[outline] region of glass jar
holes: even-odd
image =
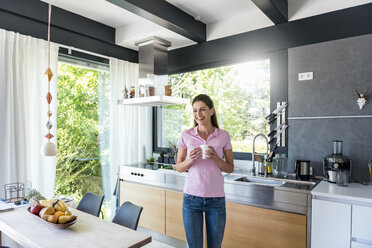
[[[134,98],[135,96],[135,87],[134,86],[130,86],[129,91],[129,96],[130,98]]]
[[[272,170],[273,176],[283,177],[286,178],[287,176],[288,162],[287,158],[285,154],[276,154],[276,155],[273,159],[272,166]]]
[[[347,186],[348,186],[350,171],[348,170],[342,169],[338,169],[336,173],[336,181],[337,185],[346,187]]]
[[[165,85],[165,96],[172,96],[172,86],[170,85]]]
[[[139,95],[137,96],[142,97],[143,97],[147,94],[144,93],[146,93],[145,90],[145,86],[143,85],[139,85]]]
[[[147,84],[146,87],[146,94],[147,98],[149,96],[154,96],[155,94],[155,87],[152,85],[151,84]]]

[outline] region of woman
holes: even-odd
[[[176,167],[177,171],[182,172],[189,170],[184,190],[183,207],[183,219],[187,240],[190,248],[203,248],[203,211],[205,214],[207,237],[207,248],[217,248],[221,247],[225,227],[226,215],[224,188],[224,179],[221,172],[231,173],[234,167],[233,162],[233,154],[229,133],[219,128],[213,102],[209,96],[202,94],[195,97],[192,102],[194,121],[195,127],[185,131],[181,135],[178,142],[178,151]],[[207,159],[202,159],[202,150],[200,145],[208,145],[209,149],[205,153]]]

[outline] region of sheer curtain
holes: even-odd
[[[138,90],[138,77],[139,69],[138,64],[111,58],[110,63],[111,90],[110,111],[110,144],[111,186],[111,190],[115,189],[118,170],[120,165],[135,163],[144,161],[152,155],[152,130],[151,107],[121,105],[117,104],[117,100],[123,98],[122,90],[126,87],[135,86]],[[112,201],[113,211],[115,208],[115,201]],[[113,191],[111,191],[111,196]]]
[[[47,68],[47,41],[37,39],[0,29],[0,198],[4,197],[3,185],[7,183],[22,182],[28,187],[36,188],[46,197],[53,197],[54,188],[56,157],[45,157],[41,155],[42,144],[47,141],[44,136],[47,132],[46,124],[47,120],[47,104],[46,100],[47,90],[47,79],[44,73]],[[51,84],[51,93],[54,98],[51,105],[52,113],[51,120],[53,125],[52,134],[56,135],[56,90],[58,55],[58,46],[51,43],[51,68],[54,74]],[[55,142],[56,136],[51,140]]]

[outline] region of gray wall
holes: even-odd
[[[289,104],[288,113],[289,120],[288,145],[289,170],[294,170],[294,163],[296,159],[310,159],[316,175],[322,175],[322,158],[332,152],[332,140],[337,139],[343,141],[343,153],[351,159],[353,163],[352,179],[359,180],[368,180],[367,162],[372,159],[372,118],[356,118],[355,116],[372,115],[372,35],[365,35],[350,38],[299,47],[288,50],[288,100]],[[357,97],[355,91],[356,87],[360,93],[365,92],[368,87],[370,92],[367,98],[367,104],[361,111],[356,103]],[[314,79],[309,81],[298,81],[298,72],[314,72]],[[350,116],[354,118],[320,119],[294,119],[298,117],[318,117],[321,116]]]

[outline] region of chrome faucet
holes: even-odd
[[[265,157],[266,159],[269,153],[269,145],[267,137],[263,134],[261,133],[256,135],[255,135],[253,139],[253,143],[252,160],[252,166],[253,164],[252,174],[254,175],[256,174],[255,167],[255,163],[254,165],[255,160],[255,156],[254,158],[255,152],[255,144],[256,138],[260,136],[264,138],[266,142],[266,152]],[[265,161],[264,160],[263,166],[264,164],[265,172],[265,176],[267,176],[267,172],[266,167],[267,165]]]

